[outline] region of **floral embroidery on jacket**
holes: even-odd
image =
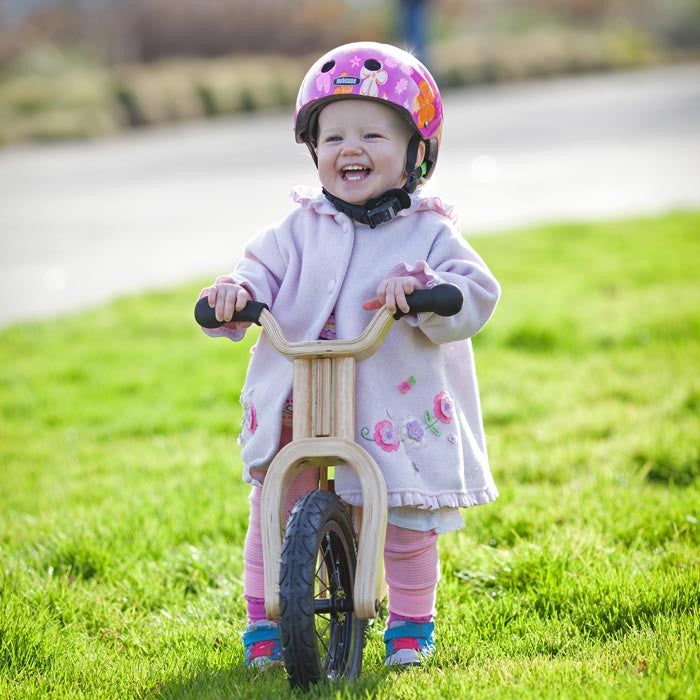
[[[442,390],[433,398],[433,411],[425,410],[422,420],[410,414],[398,421],[398,431],[395,426],[396,420],[391,411],[387,411],[389,418],[378,421],[375,425],[373,436],[369,427],[362,427],[359,434],[368,442],[374,442],[383,450],[389,452],[396,451],[401,443],[406,447],[419,448],[426,444],[426,439],[429,432],[436,436],[441,436],[440,425],[453,423],[454,403],[447,391]],[[415,377],[410,377],[399,385],[401,392],[406,393],[415,382]],[[453,433],[446,437],[451,444],[456,444],[457,438]]]
[[[426,441],[426,433],[419,419],[414,416],[409,416],[403,419],[400,426],[400,435],[406,445],[417,448],[423,446]]]
[[[379,447],[385,451],[389,452],[396,451],[399,447],[400,441],[396,433],[393,421],[385,419],[385,420],[380,421],[375,425],[374,436],[374,440]]]
[[[413,385],[417,382],[413,376],[409,376],[406,380],[402,381],[399,386],[399,389],[402,394],[406,393],[410,391]]]
[[[448,424],[452,422],[454,407],[453,401],[447,392],[443,390],[434,398],[434,415],[443,423]]]
[[[255,407],[252,402],[244,402],[243,407],[244,411],[243,416],[243,429],[248,431],[251,435],[254,434],[257,428],[257,415]]]
[[[424,414],[424,419],[426,428],[431,431],[434,435],[438,436],[440,435],[439,424],[440,424],[439,419],[433,417],[429,410],[426,410]]]

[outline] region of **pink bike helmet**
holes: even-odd
[[[372,42],[358,42],[341,46],[330,51],[316,61],[303,79],[297,98],[295,116],[295,136],[298,143],[306,143],[315,159],[315,138],[318,114],[323,107],[333,101],[359,98],[379,101],[395,109],[413,130],[417,137],[413,146],[422,139],[427,146],[422,176],[425,180],[432,174],[438,155],[443,118],[442,102],[438,88],[428,69],[414,56],[394,46]]]

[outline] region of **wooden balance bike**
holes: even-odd
[[[387,498],[384,478],[375,460],[355,440],[355,363],[375,353],[401,312],[392,315],[384,308],[379,309],[361,336],[351,340],[320,340],[290,343],[266,305],[251,301],[232,320],[260,324],[276,351],[293,361],[293,440],[279,451],[268,468],[263,485],[261,506],[266,612],[268,619],[280,621],[283,660],[291,686],[304,689],[324,678],[335,680],[356,678],[361,670],[366,622],[376,616],[383,593],[383,552],[387,518]],[[464,297],[458,287],[444,284],[406,296],[411,312],[430,311],[445,317],[460,311]],[[327,469],[344,464],[355,470],[361,485],[363,507],[350,507],[335,495]],[[320,467],[319,488],[298,500],[285,527],[284,506],[287,489],[298,473],[306,467]],[[201,326],[212,328],[220,326],[205,296],[195,306],[195,318]]]

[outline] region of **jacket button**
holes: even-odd
[[[327,288],[329,293],[332,293],[335,287],[336,283],[337,282],[333,279],[328,283]]]

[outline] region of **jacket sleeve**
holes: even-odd
[[[280,248],[277,229],[272,228],[262,232],[252,239],[245,247],[243,256],[239,261],[230,276],[234,281],[247,289],[255,301],[261,302],[271,306],[278,292],[288,265],[288,261]]]
[[[246,246],[242,257],[229,275],[217,278],[216,282],[230,282],[238,284],[245,288],[254,300],[271,306],[278,292],[288,264],[278,242],[278,231],[274,228],[270,228],[255,236]],[[243,338],[247,324],[229,323],[215,329],[203,329],[205,333],[211,337],[225,337],[237,341]],[[208,292],[207,288],[200,293],[200,298]]]
[[[396,266],[389,274],[395,276],[414,275],[424,287],[429,288],[443,282],[453,284],[460,288],[464,296],[463,308],[453,317],[442,317],[432,313],[421,313],[404,317],[406,322],[421,329],[430,340],[437,344],[461,340],[474,336],[487,322],[493,313],[500,295],[500,286],[484,262],[468,243],[452,228],[445,226],[435,238],[426,259]]]

